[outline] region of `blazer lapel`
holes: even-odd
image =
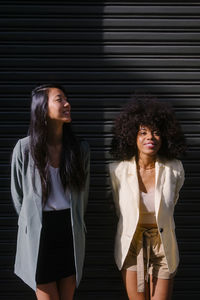
[[[156,175],[155,182],[155,205],[156,219],[158,216],[159,211],[162,195],[163,186],[165,178],[165,167],[163,163],[161,161],[157,160],[155,166],[155,171]]]
[[[34,195],[33,195],[35,202],[40,218],[41,222],[42,222],[42,193],[41,179],[40,178],[39,172],[36,167],[35,170],[35,175],[34,173],[35,183],[36,191],[33,191]],[[34,166],[32,169],[32,172],[34,172]]]
[[[133,196],[129,198],[134,200],[135,201],[131,201],[132,205],[139,211],[140,203],[140,195],[138,178],[137,173],[137,168],[135,158],[134,156],[133,159],[128,162],[128,164],[127,173],[125,178]],[[157,218],[159,211],[162,195],[163,186],[165,179],[165,165],[158,159],[155,164],[155,206],[156,218]],[[118,170],[118,174],[122,173],[122,169]]]
[[[136,204],[138,209],[139,209],[140,195],[139,189],[139,185],[137,173],[137,167],[135,159],[135,156],[130,162],[129,160],[128,168],[127,181],[132,192],[133,198],[134,199],[136,199],[136,201],[133,201],[133,204],[137,203]]]

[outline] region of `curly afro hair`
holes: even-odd
[[[162,143],[158,153],[158,155],[166,159],[171,159],[179,157],[183,152],[184,154],[186,148],[184,136],[181,130],[181,128],[170,106],[166,103],[161,102],[149,96],[136,96],[133,101],[128,104],[115,120],[113,131],[114,135],[112,141],[110,152],[114,159],[119,160],[130,160],[133,156],[137,155],[137,147],[136,140],[138,131],[141,125],[160,131]]]

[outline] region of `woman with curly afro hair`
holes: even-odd
[[[109,165],[113,194],[117,214],[119,218],[115,242],[115,258],[117,266],[121,272],[128,296],[130,300],[170,300],[172,295],[173,279],[176,273],[179,262],[179,255],[175,232],[175,226],[173,217],[174,207],[178,199],[180,190],[184,181],[184,170],[181,161],[177,159],[185,150],[185,141],[179,124],[171,108],[167,104],[148,97],[137,97],[122,111],[115,121],[111,152],[116,162]]]

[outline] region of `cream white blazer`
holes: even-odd
[[[119,218],[115,242],[115,260],[119,269],[121,269],[128,252],[130,245],[138,223],[139,217],[140,194],[135,157],[134,157],[129,161],[116,162],[109,164],[109,168],[116,211]],[[175,159],[165,162],[158,159],[155,165],[155,202],[156,220],[167,261],[169,272],[172,273],[177,269],[179,262],[179,255],[175,232],[174,217],[173,219],[174,208],[179,196],[179,192],[184,182],[184,170],[181,161]]]

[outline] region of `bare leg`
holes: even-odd
[[[132,271],[123,269],[122,272],[122,276],[124,283],[128,296],[129,300],[149,300],[149,293],[148,286],[146,283],[146,292],[144,293],[138,293],[137,290],[137,273],[136,271]]]
[[[58,286],[60,298],[60,300],[73,300],[76,284],[76,279],[75,275],[70,276],[65,278],[63,278],[59,281]]]
[[[150,276],[150,288],[151,300],[171,300],[172,293],[173,289],[173,279],[165,279],[157,278]]]
[[[58,290],[56,282],[50,282],[52,283],[42,284],[37,285],[36,295],[38,300],[60,300],[58,292]]]

